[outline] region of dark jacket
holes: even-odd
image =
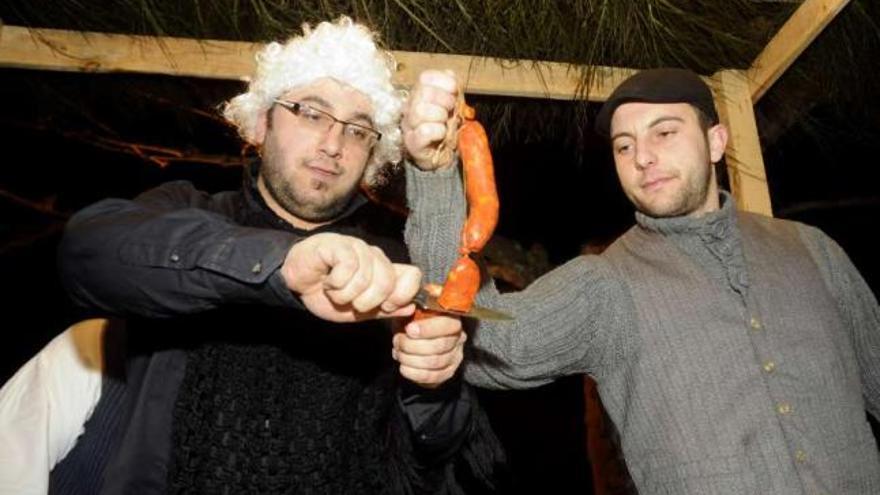
[[[76,447],[52,473],[52,491],[62,493],[90,492],[117,493],[391,493],[456,491],[462,479],[487,483],[498,455],[488,426],[474,410],[471,393],[456,379],[435,391],[421,389],[400,378],[390,354],[391,334],[387,320],[346,324],[325,322],[311,315],[285,286],[278,270],[292,244],[319,231],[353,235],[381,248],[395,262],[407,261],[398,230],[379,220],[388,213],[358,196],[339,220],[311,231],[296,230],[270,211],[255,188],[256,165],[248,169],[243,190],[209,195],[184,182],[169,183],[131,200],[107,199],[81,211],[69,222],[59,253],[62,279],[73,301],[84,307],[126,319],[125,329],[112,329],[105,345],[110,365],[101,400]]]

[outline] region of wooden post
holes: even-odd
[[[730,136],[726,156],[727,166],[732,192],[737,202],[737,207],[741,210],[772,216],[772,210],[767,180],[753,108],[749,83],[743,71],[735,70],[722,70],[712,76],[711,83],[715,92],[716,105],[722,122],[728,126]]]
[[[752,100],[755,104],[793,63],[796,59],[849,2],[849,0],[805,0],[779,30],[753,62],[747,73]]]

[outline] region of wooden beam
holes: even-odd
[[[729,130],[729,140],[726,155],[727,168],[732,192],[737,202],[737,207],[742,210],[773,216],[767,180],[753,108],[748,80],[744,72],[736,70],[722,70],[712,76],[710,83],[714,90],[716,106],[722,122],[726,123]]]
[[[0,32],[0,66],[41,70],[92,72],[133,72],[209,78],[245,80],[254,68],[254,53],[259,48],[259,44],[224,41],[123,35],[48,29],[32,29],[16,26],[3,26]]]
[[[795,60],[849,2],[849,0],[805,0],[780,29],[754,61],[747,73],[752,103],[757,103],[766,92],[792,64]]]
[[[420,72],[426,69],[451,69],[462,76],[467,93],[570,100],[578,97],[582,78],[581,68],[560,63],[529,60],[500,61],[492,58],[461,55],[395,51],[394,53],[401,65],[397,75],[398,82],[407,86],[412,85]],[[587,93],[589,101],[604,102],[616,86],[636,71],[631,69],[597,66],[593,70],[593,80]]]
[[[91,72],[131,72],[224,79],[247,80],[254,68],[254,55],[262,45],[257,43],[111,34],[50,29],[31,29],[18,26],[1,26],[0,31],[0,67],[12,67],[28,69]],[[430,68],[450,68],[462,75],[469,93],[556,99],[574,99],[579,93],[582,75],[579,67],[559,63],[528,60],[501,61],[485,57],[396,51],[395,55],[400,63],[400,69],[395,78],[396,84],[411,87],[420,71]],[[594,66],[594,76],[588,92],[590,101],[604,101],[616,85],[635,71],[627,69]]]

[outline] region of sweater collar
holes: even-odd
[[[636,221],[641,228],[667,235],[680,234],[708,234],[719,238],[724,236],[736,219],[736,210],[731,195],[726,191],[721,190],[720,195],[720,208],[699,217],[682,216],[676,217],[652,217],[638,211],[636,213]]]

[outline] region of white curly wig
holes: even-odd
[[[246,92],[233,98],[223,106],[223,116],[238,128],[239,133],[248,143],[254,143],[258,120],[273,104],[274,99],[296,87],[306,85],[323,78],[330,78],[347,85],[367,95],[373,105],[373,124],[382,135],[373,152],[366,176],[369,182],[379,168],[385,163],[398,163],[401,159],[401,132],[398,126],[406,91],[394,89],[391,80],[397,64],[392,54],[377,47],[374,33],[364,26],[353,22],[350,18],[343,16],[334,22],[322,22],[313,29],[307,24],[303,24],[303,35],[290,38],[283,44],[276,42],[270,43],[256,55],[256,70]]]

